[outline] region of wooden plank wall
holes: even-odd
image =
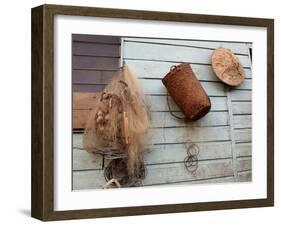
[[[72,76],[73,92],[97,92],[101,91],[108,82],[114,75],[120,66],[120,52],[121,38],[116,36],[85,35],[73,34],[72,37]]]
[[[123,59],[135,72],[147,96],[152,118],[152,122],[150,130],[152,146],[148,146],[145,156],[145,162],[147,170],[147,175],[143,182],[144,186],[171,184],[207,183],[219,182],[250,181],[252,177],[251,168],[251,122],[252,118],[251,105],[252,78],[251,71],[251,63],[249,55],[249,43],[243,43],[170,40],[156,39],[124,38],[123,47]],[[166,100],[166,89],[162,84],[161,79],[169,70],[171,66],[181,62],[188,62],[192,64],[192,68],[211,99],[212,105],[211,111],[203,118],[195,122],[187,124],[172,117],[168,111]],[[73,137],[73,189],[81,189],[100,188],[105,182],[103,175],[102,160],[100,156],[88,154],[82,148],[82,133],[76,133]],[[231,49],[239,58],[244,68],[246,78],[242,85],[234,89],[230,89],[218,80],[211,69],[210,63],[211,55],[214,49],[221,46]],[[186,155],[185,142],[189,139],[197,143],[200,148],[198,169],[195,174],[189,173],[185,168],[183,162]],[[178,109],[171,99],[173,111],[181,114]]]
[[[100,92],[116,73],[122,63],[120,58],[121,54],[121,38],[116,36],[85,35],[77,34],[72,34],[72,78],[73,100],[73,129],[81,129],[85,127],[89,113],[90,105],[85,108],[84,105],[81,109],[81,105],[77,106],[75,103],[83,102],[88,93],[96,93]],[[78,96],[74,94],[78,92],[87,94]]]

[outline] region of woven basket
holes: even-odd
[[[184,63],[179,65],[171,67],[170,72],[161,80],[167,89],[169,93],[175,102],[184,114],[187,120],[195,121],[199,119],[208,113],[211,107],[211,102],[205,91],[196,77],[191,68],[189,64]]]

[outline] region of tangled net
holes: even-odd
[[[125,65],[122,69],[105,88],[100,95],[98,103],[91,113],[85,129],[83,143],[84,147],[88,152],[102,155],[108,159],[122,159],[122,167],[125,169],[112,168],[112,171],[123,170],[131,180],[138,178],[143,169],[143,161],[144,143],[150,120],[148,111],[144,96],[141,92],[136,78],[127,65]]]

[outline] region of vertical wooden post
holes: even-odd
[[[238,181],[237,163],[237,156],[235,144],[234,126],[233,117],[232,105],[230,89],[229,87],[226,87],[227,99],[227,103],[229,115],[229,123],[230,133],[231,143],[232,157],[233,169],[234,177],[235,181]]]

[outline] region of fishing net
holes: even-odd
[[[138,178],[143,167],[143,161],[144,143],[149,125],[149,112],[146,105],[145,98],[141,91],[136,78],[129,68],[126,64],[115,77],[111,81],[100,94],[99,100],[91,113],[85,129],[83,143],[86,150],[91,153],[100,154],[109,159],[124,159],[126,163],[125,165],[127,174],[131,178]]]

